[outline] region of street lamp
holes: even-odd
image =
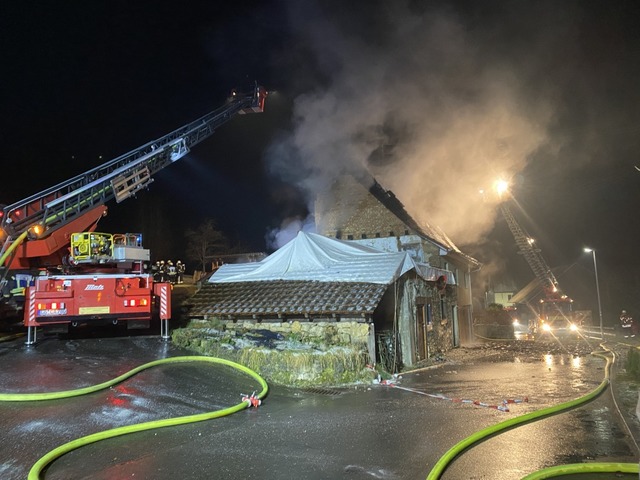
[[[601,305],[599,284],[596,257],[596,253],[595,249],[588,248],[584,248],[584,253],[592,253],[593,262],[595,275],[596,288],[599,313],[600,329],[600,338],[603,339],[603,322],[602,309]]]

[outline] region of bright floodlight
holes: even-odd
[[[505,180],[497,180],[494,184],[494,188],[498,195],[501,196],[507,193],[509,189],[509,183]]]
[[[586,253],[590,253],[594,250],[593,249],[586,247],[582,250]]]

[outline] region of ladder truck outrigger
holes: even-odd
[[[27,345],[35,344],[37,327],[98,322],[148,323],[156,313],[160,320],[162,338],[169,339],[168,322],[171,316],[171,284],[155,282],[146,267],[150,260],[150,251],[143,247],[141,234],[108,234],[96,232],[98,222],[107,212],[107,203],[112,200],[120,203],[152,183],[154,174],[185,156],[193,147],[213,134],[215,130],[237,114],[263,112],[267,91],[256,84],[250,93],[240,94],[235,91],[223,106],[176,130],[84,173],[10,205],[0,206],[0,316],[22,316],[27,332]]]

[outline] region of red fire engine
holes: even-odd
[[[154,174],[186,155],[191,148],[213,134],[216,129],[237,114],[262,112],[267,91],[256,84],[251,94],[241,95],[235,92],[222,107],[166,135],[84,173],[13,204],[0,207],[0,317],[22,314],[27,331],[27,344],[35,344],[37,327],[54,324],[65,325],[100,321],[123,322],[149,322],[156,311],[161,320],[161,336],[168,339],[168,322],[171,312],[171,284],[155,283],[145,267],[150,261],[150,251],[143,248],[141,234],[114,235],[95,232],[98,222],[107,212],[106,203],[114,199],[119,203],[152,183]]]

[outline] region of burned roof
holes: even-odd
[[[275,280],[271,281],[224,283],[206,283],[189,302],[192,306],[189,316],[218,316],[224,318],[254,318],[273,319],[287,317],[333,317],[337,316],[364,317],[372,315],[386,290],[387,285],[358,282],[335,282]]]
[[[466,261],[473,265],[479,266],[481,264],[477,260],[461,251],[446,234],[442,229],[433,226],[425,222],[418,223],[406,210],[403,204],[395,195],[392,191],[386,190],[379,184],[375,178],[370,177],[366,180],[361,177],[358,179],[367,186],[370,193],[394,215],[406,225],[422,237],[430,240],[443,249],[460,256]],[[372,182],[367,185],[367,181]]]
[[[370,193],[393,214],[407,226],[422,236],[428,238],[436,243],[443,249],[452,249],[454,246],[450,244],[443,238],[441,238],[437,231],[429,225],[419,225],[410,215],[406,210],[404,206],[391,190],[386,190],[373,178],[373,183],[368,188]]]

